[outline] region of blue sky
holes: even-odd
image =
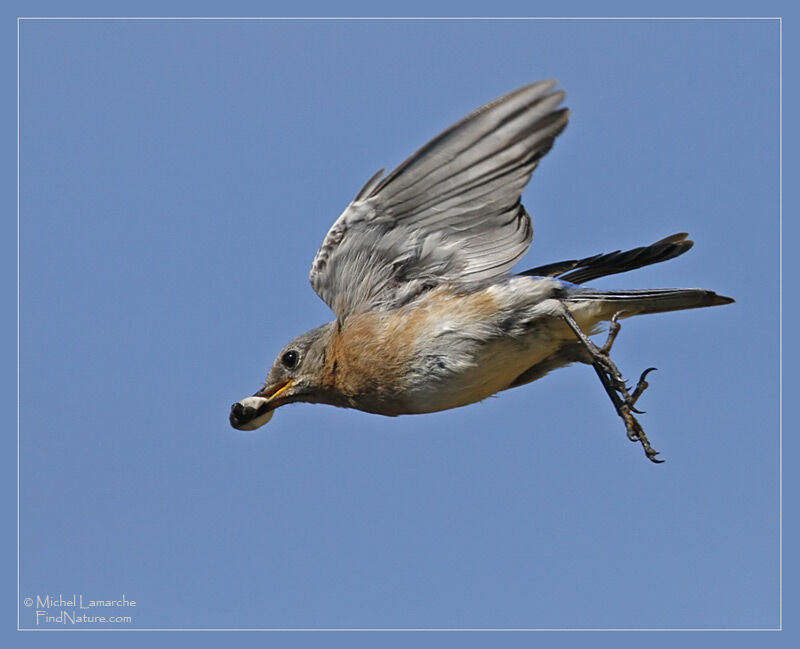
[[[769,628],[778,624],[778,27],[776,21],[335,21],[23,21],[21,31],[21,596],[59,593],[136,599],[133,627],[534,627]],[[390,419],[322,406],[291,406],[255,433],[236,433],[227,424],[228,405],[258,388],[274,356],[291,337],[331,318],[306,281],[309,263],[330,224],[375,170],[393,165],[469,110],[521,84],[557,76],[572,111],[572,121],[522,196],[534,220],[535,240],[518,268],[644,244],[685,229],[697,243],[684,258],[596,283],[609,288],[699,286],[734,296],[736,305],[626,320],[613,357],[631,379],[647,366],[659,367],[642,402],[644,427],[667,463],[655,467],[631,444],[591,369],[575,366],[484,403],[436,415]],[[21,626],[35,627],[33,609],[22,608]]]

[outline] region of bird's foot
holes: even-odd
[[[648,386],[645,376],[656,368],[649,368],[642,374],[632,394],[623,381],[621,385],[606,373],[605,366],[594,363],[594,367],[625,426],[628,439],[641,444],[648,459],[656,464],[664,461],[655,458],[659,454],[651,445],[641,425],[633,413],[643,414],[633,406]],[[613,366],[617,373],[620,372]]]

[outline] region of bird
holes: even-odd
[[[332,309],[335,319],[296,337],[280,351],[259,391],[233,404],[228,419],[233,428],[250,432],[269,422],[278,407],[297,402],[325,404],[388,416],[431,413],[474,404],[505,390],[524,386],[563,366],[579,362],[593,367],[632,441],[640,443],[648,460],[661,463],[636,416],[638,399],[647,387],[648,367],[631,389],[610,356],[623,319],[633,316],[728,304],[735,300],[703,288],[608,290],[584,286],[589,281],[676,258],[694,246],[686,233],[673,234],[646,246],[547,264],[514,274],[511,269],[528,249],[533,237],[532,221],[520,198],[535,169],[568,124],[569,109],[562,106],[565,94],[552,79],[523,86],[475,110],[431,140],[387,175],[384,168],[371,177],[330,228],[312,263],[309,278],[314,291]],[[591,339],[608,325],[606,342],[599,346]]]

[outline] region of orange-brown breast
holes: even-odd
[[[352,399],[368,398],[380,402],[397,398],[403,391],[403,376],[413,354],[413,348],[422,315],[416,312],[407,313],[401,318],[394,314],[368,312],[350,316],[339,330],[335,333],[327,354],[324,373],[326,386]]]
[[[389,312],[368,312],[349,316],[335,334],[327,351],[323,383],[327,388],[345,396],[352,406],[365,410],[387,414],[399,414],[407,411],[404,396],[411,365],[418,350],[444,323],[454,328],[491,316],[497,310],[496,299],[485,290],[469,295],[458,295],[440,288],[414,304]]]

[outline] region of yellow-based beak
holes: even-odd
[[[265,398],[269,401],[273,400],[277,398],[291,387],[294,382],[293,378],[275,384],[266,388],[257,394],[256,396]]]

